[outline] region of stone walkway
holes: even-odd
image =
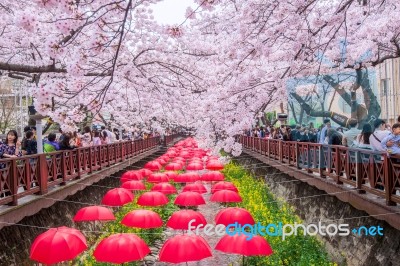
[[[202,233],[200,235],[205,239],[210,246],[212,250],[213,256],[209,258],[196,262],[183,263],[179,264],[171,264],[160,262],[158,262],[158,253],[162,246],[165,241],[161,243],[157,243],[154,247],[151,247],[152,253],[156,255],[149,256],[145,258],[145,263],[142,265],[152,265],[159,266],[176,265],[181,266],[185,265],[194,266],[215,266],[219,265],[228,266],[237,266],[241,265],[242,260],[241,256],[223,253],[215,250],[214,249],[216,245],[220,238],[219,236],[207,236]],[[199,205],[198,211],[203,214],[206,219],[208,224],[215,224],[214,219],[215,215],[224,207],[217,203],[210,202],[211,192],[211,185],[205,183],[208,193],[202,195],[206,201],[206,205]],[[168,228],[165,232],[166,239],[172,236],[177,234],[181,234],[182,232]]]

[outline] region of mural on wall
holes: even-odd
[[[340,126],[347,127],[350,118],[355,119],[359,122],[359,129],[366,123],[370,123],[380,117],[381,109],[378,97],[376,73],[373,69],[348,69],[350,70],[337,73],[326,74],[288,80],[287,84],[289,124],[306,124],[313,122],[316,126],[322,124],[323,119],[328,118]],[[322,63],[333,67],[336,65],[322,56],[317,56]],[[346,42],[340,44],[343,52],[342,59],[344,61],[346,54]],[[367,57],[371,56],[368,51],[359,58],[363,60]]]

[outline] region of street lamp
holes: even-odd
[[[34,106],[28,106],[28,113],[30,118],[34,120],[35,120],[36,124],[37,140],[37,152],[38,154],[42,154],[43,152],[43,140],[42,133],[43,129],[42,124],[42,119],[46,118],[43,116],[36,111]]]

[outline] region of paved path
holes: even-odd
[[[177,264],[171,264],[160,262],[154,262],[159,259],[156,257],[147,257],[145,265],[154,265],[159,266],[176,265],[181,266],[185,265],[194,266],[215,266],[219,265],[223,266],[227,265],[232,266],[237,266],[241,265],[242,257],[235,255],[227,254],[214,250],[214,246],[215,247],[220,238],[219,236],[207,236],[202,233],[200,235],[207,241],[211,248],[214,256],[197,262],[193,262]],[[223,207],[219,203],[210,202],[211,192],[211,185],[207,184],[205,185],[209,193],[203,195],[206,201],[206,205],[199,205],[198,211],[203,214],[209,224],[215,224],[214,220],[215,216]],[[168,239],[171,236],[182,233],[168,228],[165,233]],[[160,243],[151,248],[154,254],[158,254],[161,248],[163,243]]]

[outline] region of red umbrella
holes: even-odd
[[[175,150],[168,150],[165,155],[167,155],[171,157],[175,157],[177,154]]]
[[[213,161],[209,161],[206,165],[206,169],[211,170],[223,170],[224,168],[223,163],[222,165],[219,161],[215,160],[211,160]]]
[[[120,264],[133,261],[142,260],[146,255],[150,253],[150,249],[142,239],[136,235],[132,233],[121,233],[112,235],[104,239],[99,243],[94,252],[93,255],[95,257],[97,262],[104,262],[111,263]]]
[[[174,180],[174,182],[181,183],[194,182],[200,180],[201,178],[199,174],[195,172],[188,172],[178,175]]]
[[[163,155],[158,158],[165,160],[166,161],[167,161],[171,158],[166,154]]]
[[[122,174],[121,179],[120,178],[121,182],[122,183],[133,180],[139,180],[143,179],[143,176],[141,172],[136,170],[131,170],[133,171],[128,171]]]
[[[207,162],[214,161],[218,161],[219,157],[217,156],[209,156],[207,160]]]
[[[157,191],[163,193],[167,195],[172,194],[176,194],[177,192],[176,188],[171,184],[170,183],[162,182],[164,183],[159,183],[154,186],[151,190],[152,191]]]
[[[108,191],[105,195],[102,200],[102,204],[104,205],[111,206],[122,206],[129,203],[133,201],[134,197],[134,195],[128,190],[124,188],[116,188]]]
[[[180,163],[174,162],[172,162],[170,163],[165,166],[165,170],[169,170],[174,171],[182,170],[183,168],[183,167]]]
[[[168,202],[168,198],[163,193],[155,191],[150,191],[152,192],[146,192],[141,195],[138,199],[138,205],[145,206],[157,206],[166,205]]]
[[[205,240],[201,237],[197,235],[176,235],[165,242],[159,254],[159,260],[163,262],[176,263],[188,262],[193,261],[198,261],[208,257],[212,257],[212,252],[210,247]]]
[[[176,198],[174,202],[175,205],[186,206],[196,206],[206,204],[206,203],[202,195],[196,192],[181,192]]]
[[[79,231],[75,229],[66,227],[60,227],[56,228],[52,228],[45,232],[39,235],[34,241],[31,247],[30,254],[30,259],[37,261],[44,264],[53,264],[74,259],[77,256],[82,252],[87,249],[86,239],[83,234]]]
[[[216,224],[222,224],[226,226],[236,223],[236,222],[241,225],[248,224],[252,225],[256,224],[250,212],[245,209],[236,207],[231,207],[229,208],[223,209],[216,215],[215,220]]]
[[[148,169],[152,171],[157,171],[161,170],[162,167],[160,163],[156,161],[149,161],[151,162],[147,162],[144,167],[147,169]]]
[[[250,240],[247,235],[240,234],[236,234],[232,236],[228,235],[223,236],[217,244],[215,249],[226,253],[237,254],[245,256],[267,256],[272,255],[273,251],[271,247],[267,241],[262,237],[258,235],[252,235],[252,238]],[[243,266],[244,264],[244,256],[243,258]]]
[[[193,162],[189,164],[188,164],[186,168],[186,170],[203,170],[204,168],[203,164],[198,163],[194,162]]]
[[[152,175],[152,171],[148,169],[142,168],[144,169],[137,170],[143,175],[141,176],[146,177],[150,175],[151,173]]]
[[[166,174],[170,180],[174,180],[178,175],[176,172],[170,171],[165,172],[163,173]]]
[[[80,209],[76,214],[73,219],[73,221],[77,222],[88,221],[106,221],[115,220],[115,218],[112,212],[112,211],[105,207],[99,206],[91,206],[89,207],[85,207]]]
[[[207,224],[206,220],[202,214],[193,210],[181,210],[173,213],[171,217],[169,219],[166,225],[171,228],[177,230],[188,230],[188,225],[191,220],[196,220],[190,224],[193,226],[198,227],[203,227]],[[202,225],[204,226],[199,226]]]
[[[162,173],[154,173],[150,175],[147,180],[148,182],[153,183],[168,182],[169,180],[168,176],[166,174]]]
[[[121,224],[122,224],[129,227],[144,228],[145,229],[162,227],[163,223],[159,214],[153,211],[149,210],[134,210],[125,215],[121,222]]]
[[[180,151],[182,152],[178,155],[181,157],[185,158],[186,159],[191,157],[193,156],[189,153],[191,152],[185,151]]]
[[[172,160],[175,161],[179,161],[185,163],[186,163],[186,159],[182,157],[176,157]]]
[[[213,194],[218,191],[225,190],[230,190],[236,192],[238,192],[238,190],[234,184],[230,182],[227,182],[223,181],[215,184],[211,189],[211,193]]]
[[[239,194],[233,191],[229,190],[221,190],[216,192],[211,196],[210,201],[215,202],[226,202],[224,203],[231,202],[241,202],[242,200]]]
[[[157,158],[159,159],[154,160],[160,163],[162,165],[164,165],[168,162],[162,158]]]
[[[132,191],[146,190],[146,188],[143,182],[139,181],[130,181],[123,183],[121,187]]]
[[[189,191],[196,192],[202,194],[207,193],[207,190],[203,184],[199,183],[193,183],[191,184],[187,184],[185,187],[184,186],[182,191],[185,192]]]
[[[224,174],[218,171],[209,171],[211,172],[204,173],[202,176],[202,180],[205,181],[223,181],[224,179]]]

